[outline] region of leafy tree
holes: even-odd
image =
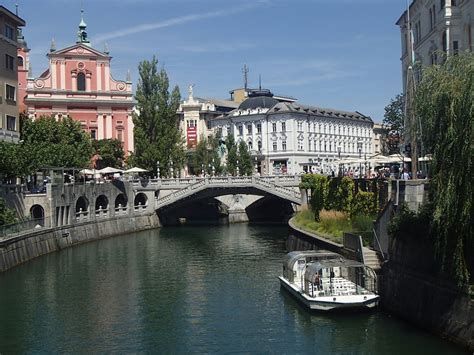
[[[242,175],[252,175],[253,171],[253,165],[251,155],[248,149],[248,147],[246,143],[242,140],[239,142],[238,149],[239,168],[241,176]]]
[[[474,215],[473,195],[474,157],[474,53],[451,56],[441,65],[432,66],[425,69],[415,97],[415,109],[422,125],[424,149],[433,154],[432,167],[432,179],[430,187],[434,209],[431,225],[434,238],[437,258],[444,271],[455,276],[458,284],[467,284],[474,271]]]
[[[193,155],[192,164],[196,174],[201,174],[202,168],[208,175],[213,174],[220,174],[222,170],[220,158],[218,152],[219,143],[219,139],[211,135],[207,140],[203,135],[199,142]]]
[[[0,141],[0,171],[4,178],[11,178],[22,175],[24,172],[22,167],[24,164],[20,158],[20,144],[15,144],[10,142]]]
[[[159,162],[161,175],[169,175],[172,165],[176,172],[183,167],[186,160],[184,146],[184,139],[180,130],[176,113],[180,103],[180,89],[176,86],[170,94],[169,89],[169,81],[167,73],[163,68],[158,71],[157,66],[158,60],[154,56],[151,61],[144,60],[139,65],[139,80],[135,97],[137,101],[138,114],[133,114],[135,146],[135,152],[131,160],[140,167],[157,172],[157,162]]]
[[[17,219],[16,214],[14,210],[7,207],[4,199],[0,197],[0,226],[3,225],[7,225],[12,224],[17,222]]]
[[[225,143],[227,151],[227,172],[231,174],[232,175],[236,175],[237,169],[237,162],[239,158],[238,155],[237,145],[236,144],[233,136],[231,135],[227,135]]]
[[[403,136],[404,132],[405,112],[404,107],[405,102],[403,94],[398,94],[395,98],[391,100],[389,104],[385,108],[385,112],[384,116],[383,123],[389,126],[389,130],[387,138],[387,146],[389,150],[389,154],[391,154],[399,152],[399,145],[402,141]]]
[[[21,136],[22,141],[16,149],[15,159],[18,166],[14,173],[18,175],[24,175],[34,173],[39,169],[46,166],[64,167],[69,168],[76,167],[80,168],[88,166],[93,152],[92,143],[88,134],[83,131],[79,122],[73,120],[69,117],[65,117],[58,122],[54,117],[43,116],[36,120],[26,119],[23,123],[23,132]]]
[[[96,154],[100,156],[99,162],[100,161],[101,168],[108,166],[118,168],[122,167],[123,163],[125,159],[124,154],[122,143],[119,139],[105,139],[101,140],[93,140],[93,146]]]

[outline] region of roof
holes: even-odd
[[[0,12],[2,12],[8,16],[17,23],[17,25],[21,26],[25,26],[26,24],[25,20],[24,20],[6,8],[4,6],[0,5]]]
[[[261,108],[270,108],[274,106],[279,103],[279,101],[269,96],[255,96],[257,97],[252,97],[248,98],[241,103],[238,108],[240,110],[254,109]]]
[[[231,100],[218,99],[212,98],[207,98],[195,97],[195,99],[201,102],[209,102],[215,105],[216,106],[231,108],[237,108],[239,105],[239,103]]]

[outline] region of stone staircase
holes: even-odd
[[[363,247],[363,251],[365,264],[371,268],[376,271],[380,269],[381,267],[381,262],[378,255],[376,251],[370,249],[365,247]]]

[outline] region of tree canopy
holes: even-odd
[[[474,54],[461,54],[448,57],[444,64],[429,67],[424,70],[422,79],[418,86],[415,98],[415,106],[416,114],[422,125],[422,139],[425,150],[433,154],[432,167],[432,178],[430,188],[434,210],[431,222],[432,234],[435,238],[436,254],[442,268],[448,273],[454,275],[459,284],[467,283],[474,272],[473,186],[474,128]]]
[[[104,139],[102,140],[97,140],[93,141],[93,146],[95,153],[99,156],[100,168],[108,167],[121,168],[123,164],[124,160],[124,152],[121,140],[115,139]]]
[[[139,65],[139,79],[136,94],[138,112],[133,115],[134,129],[135,152],[130,159],[134,164],[151,171],[157,171],[158,161],[161,175],[169,175],[172,167],[176,171],[184,166],[185,160],[184,139],[178,125],[177,111],[181,98],[179,89],[176,85],[170,94],[169,89],[169,80],[165,69],[157,70],[158,61],[154,56],[151,61],[144,60]]]
[[[383,123],[389,127],[389,130],[387,138],[387,146],[389,150],[389,154],[391,154],[399,152],[399,145],[402,140],[404,132],[405,113],[404,104],[405,104],[404,95],[398,94],[385,108]]]
[[[222,171],[221,160],[218,153],[219,143],[219,138],[211,135],[208,140],[202,135],[199,141],[193,154],[192,165],[195,174],[202,174],[202,169],[207,175],[216,174],[220,174]]]

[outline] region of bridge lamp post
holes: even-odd
[[[361,160],[362,145],[362,141],[358,140],[360,141],[357,141],[357,145],[359,154],[359,162],[360,166],[359,167],[359,178],[362,178],[362,164],[360,160]]]
[[[174,178],[174,172],[173,161],[171,158],[170,163],[171,167],[170,168],[171,178]]]
[[[204,164],[201,164],[201,176],[204,177]]]
[[[255,163],[255,175],[259,174],[258,173],[258,162],[257,157],[256,155],[254,159]]]
[[[157,177],[159,180],[160,176],[160,162],[158,161],[156,162],[157,172]]]
[[[237,159],[236,163],[237,167],[236,165],[236,176],[239,176],[240,175],[239,166],[239,162]]]

